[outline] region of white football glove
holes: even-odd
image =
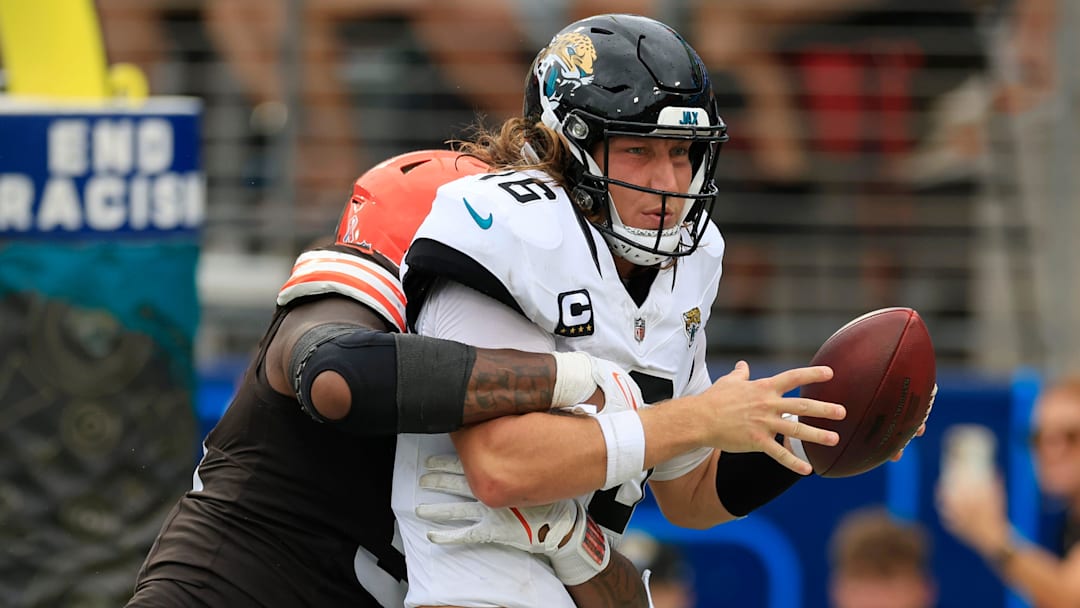
[[[628,410],[635,410],[645,405],[640,389],[629,373],[614,363],[607,360],[593,357],[593,377],[600,389],[605,393],[605,403],[602,414],[610,414]]]
[[[635,410],[644,405],[640,388],[627,372],[613,362],[588,355],[586,356],[591,364],[591,370],[590,374],[597,387],[604,393],[605,403],[601,413],[609,414],[627,410]],[[596,415],[597,407],[590,404],[579,404],[556,408],[565,412],[582,415]]]
[[[493,509],[475,500],[456,455],[431,456],[426,463],[429,472],[420,477],[420,488],[473,499],[469,502],[418,505],[415,512],[418,517],[434,523],[453,525],[460,522],[459,527],[447,530],[429,530],[428,539],[437,544],[472,544],[493,543],[548,557],[556,575],[565,586],[583,584],[604,569],[610,561],[610,548],[602,531],[587,514],[583,505],[574,498],[536,507]]]

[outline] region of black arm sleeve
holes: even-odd
[[[298,340],[290,358],[290,370],[297,399],[304,411],[317,421],[336,425],[346,432],[364,436],[404,433],[445,433],[461,428],[466,390],[477,352],[472,347],[447,340],[387,333],[353,325],[327,324],[312,328]],[[316,377],[324,371],[334,371],[344,378],[350,389],[351,405],[349,413],[341,420],[328,420],[320,414],[311,402],[311,387]]]
[[[717,461],[716,486],[717,495],[725,509],[733,515],[742,517],[777,497],[797,482],[803,476],[783,466],[763,452],[736,453],[723,452]],[[783,437],[779,436],[777,441],[782,443]]]

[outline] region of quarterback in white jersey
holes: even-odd
[[[397,447],[392,502],[404,543],[410,582],[406,605],[538,607],[573,606],[573,583],[536,555],[507,547],[497,526],[456,538],[469,545],[442,544],[453,522],[419,518],[418,506],[447,500],[425,489],[430,457],[458,450],[471,493],[490,507],[526,507],[567,500],[586,500],[590,517],[605,530],[614,547],[627,525],[647,478],[667,519],[684,526],[710,526],[742,515],[783,491],[811,468],[774,437],[789,430],[793,439],[835,443],[835,435],[784,419],[784,412],[801,411],[813,416],[843,417],[838,405],[782,397],[797,385],[828,379],[828,368],[796,369],[763,382],[750,381],[745,363],[713,385],[705,365],[705,326],[719,284],[724,242],[709,216],[718,191],[713,176],[719,147],[727,138],[704,64],[684,40],[666,25],[638,15],[601,15],[565,27],[535,59],[527,82],[524,114],[463,148],[500,172],[464,178],[442,186],[401,267],[409,324],[419,333],[482,346],[538,351],[582,351],[611,360],[630,372],[647,404],[667,403],[586,417],[533,414],[506,417],[443,436],[400,436]],[[722,460],[720,451],[767,453],[748,460]]]
[[[511,299],[506,304],[455,281],[440,284],[429,294],[415,327],[420,334],[465,342],[480,347],[506,347],[537,352],[581,350],[610,360],[630,371],[648,404],[702,391],[712,384],[705,364],[705,337],[702,327],[716,293],[724,242],[714,226],[707,234],[699,253],[659,271],[644,302],[638,305],[623,286],[600,233],[587,224],[577,223],[573,208],[562,189],[551,190],[555,197],[522,205],[511,192],[541,183],[537,172],[513,172],[456,181],[440,189],[431,213],[422,225],[412,247],[420,260],[431,247],[440,258],[453,260],[442,247],[450,247],[466,267],[471,262],[484,267],[474,286],[495,278]],[[552,597],[568,597],[545,564],[530,555],[499,546],[443,547],[429,543],[424,535],[433,525],[415,518],[416,505],[446,500],[416,487],[426,458],[455,451],[447,435],[404,435],[399,438],[394,482],[393,503],[408,555],[425,554],[428,566],[410,565],[410,606],[441,601],[469,607],[477,589],[462,583],[470,579],[484,585],[485,598],[500,606],[554,606]],[[625,530],[648,473],[642,471],[632,480],[593,495],[587,506],[591,517],[615,540]],[[704,449],[656,467],[651,476],[658,480],[674,479],[698,466],[711,452]],[[530,572],[528,585],[523,586],[520,572]],[[473,217],[490,218],[487,228]],[[663,313],[683,307],[676,316]],[[534,603],[525,598],[535,593]]]

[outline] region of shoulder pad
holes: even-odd
[[[359,252],[353,253],[341,251],[316,250],[303,253],[297,258],[289,278],[279,291],[276,302],[280,306],[285,306],[299,298],[316,295],[335,294],[346,296],[367,306],[399,331],[405,331],[405,297],[398,277],[369,257]]]
[[[539,171],[507,172],[472,176],[454,181],[440,189],[425,227],[434,233],[439,226],[454,228],[445,232],[445,236],[467,246],[470,242],[482,245],[476,250],[503,251],[502,246],[520,242],[542,249],[555,249],[561,245],[563,230],[563,214],[569,201],[561,188]]]
[[[433,277],[446,277],[489,295],[518,310],[522,308],[511,295],[513,278],[528,268],[545,260],[563,244],[565,229],[578,230],[569,200],[561,188],[544,180],[544,174],[537,172],[505,172],[461,178],[440,188],[430,213],[419,229],[402,268],[402,277],[414,309],[423,303],[417,299]]]

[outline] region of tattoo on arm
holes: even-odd
[[[628,608],[648,608],[648,600],[646,591],[639,572],[629,560],[613,550],[608,566],[601,572],[584,584],[566,588],[579,608],[612,608],[617,607]]]
[[[511,350],[479,349],[468,384],[463,415],[463,424],[470,424],[501,416],[546,411],[550,409],[556,373],[555,358],[547,354],[527,353]]]

